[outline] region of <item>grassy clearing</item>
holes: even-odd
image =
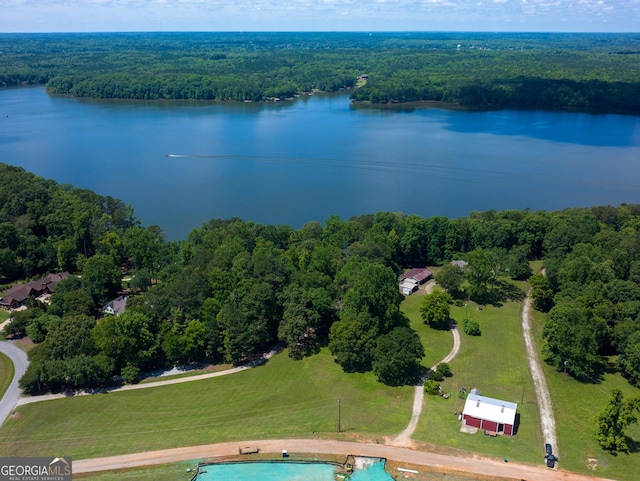
[[[505,457],[524,462],[541,463],[543,442],[539,432],[539,421],[536,400],[528,367],[520,325],[520,302],[510,302],[499,308],[486,306],[479,312],[471,302],[468,307],[452,307],[452,317],[460,323],[466,317],[479,323],[483,334],[478,337],[472,337],[461,332],[461,349],[459,355],[450,363],[454,376],[441,383],[444,390],[451,393],[450,399],[434,396],[425,396],[425,408],[414,437],[418,441],[442,447],[471,451],[499,458]],[[458,391],[461,387],[470,388],[479,388],[484,395],[518,403],[521,422],[516,436],[487,437],[480,432],[474,435],[460,433],[460,423],[457,415],[463,410],[464,400],[458,397]]]
[[[21,407],[21,418],[7,420],[0,431],[0,451],[9,456],[27,452],[33,455],[44,455],[54,452],[62,452],[77,459],[234,440],[297,436],[345,439],[372,439],[401,431],[410,419],[413,387],[391,388],[379,384],[372,374],[345,374],[325,349],[321,354],[301,361],[293,361],[284,353],[274,356],[264,366],[228,376],[169,386],[43,402]],[[337,399],[341,400],[341,434],[335,434],[338,414]]]
[[[424,291],[419,291],[405,298],[401,305],[401,311],[411,320],[411,326],[419,335],[425,350],[425,357],[421,363],[426,367],[431,367],[443,359],[450,351],[453,346],[453,341],[452,334],[448,331],[434,330],[424,323],[420,315],[419,308],[425,294]]]
[[[14,368],[13,364],[9,358],[5,354],[0,353],[0,397],[1,399],[8,388],[13,378],[14,374]]]
[[[10,312],[3,309],[0,309],[0,324],[10,318]]]
[[[617,387],[621,389],[626,397],[636,396],[640,395],[640,389],[634,388],[619,374],[605,374],[602,382],[598,384],[587,384],[579,382],[550,366],[542,364],[553,401],[559,440],[558,454],[562,468],[578,472],[620,480],[636,480],[640,471],[640,427],[636,425],[627,430],[627,434],[633,441],[629,443],[632,453],[613,456],[600,448],[595,438],[593,420],[595,415],[607,402],[613,388]],[[542,330],[546,316],[536,311],[534,317],[534,331],[538,347],[542,347]],[[589,464],[596,469],[589,469]]]
[[[73,475],[73,479],[80,479],[88,481],[146,481],[152,479],[155,481],[190,481],[194,475],[193,471],[187,472],[187,469],[192,469],[197,468],[197,462],[180,462],[177,463],[139,468],[124,469],[113,471]]]

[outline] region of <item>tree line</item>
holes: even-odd
[[[343,219],[332,215],[323,223],[311,222],[296,230],[288,226],[263,225],[236,219],[212,220],[191,231],[186,240],[167,242],[158,226],[143,227],[123,202],[40,178],[19,168],[0,165],[3,182],[0,187],[0,281],[7,285],[15,279],[36,278],[49,272],[65,270],[75,274],[57,284],[50,306],[30,300],[30,309],[16,313],[7,334],[28,335],[38,344],[30,353],[31,366],[20,384],[29,392],[98,386],[113,382],[115,376],[133,382],[140,371],[203,360],[238,364],[254,359],[280,342],[294,359],[310,355],[326,345],[346,372],[372,370],[380,381],[390,384],[412,383],[421,373],[422,345],[399,308],[398,276],[405,268],[442,265],[437,282],[454,298],[497,304],[523,296],[508,280],[530,278],[534,308],[550,313],[544,331],[546,361],[585,382],[595,382],[610,365],[610,355],[618,355],[616,367],[635,385],[640,381],[640,205],[627,205],[569,209],[557,212],[516,210],[477,212],[455,219],[382,212]],[[102,306],[125,288],[131,290],[125,314],[103,317]],[[532,274],[528,261],[543,258],[547,275]],[[462,258],[469,264],[461,268],[449,262]]]
[[[45,83],[49,92],[80,97],[136,99],[186,99],[236,101],[258,101],[291,96],[316,90],[331,91],[356,87],[358,78],[366,77],[366,82],[353,90],[350,97],[355,101],[390,103],[431,100],[484,108],[576,109],[586,111],[640,113],[640,83],[637,72],[640,41],[631,34],[582,34],[382,33],[371,34],[350,33],[132,33],[125,34],[3,34],[0,39],[3,62],[0,66],[0,86]]]

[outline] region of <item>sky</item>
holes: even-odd
[[[557,32],[640,32],[640,0],[0,0],[0,32],[97,32],[130,31],[511,31]]]

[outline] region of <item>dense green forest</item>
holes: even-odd
[[[408,267],[442,265],[436,279],[455,303],[470,299],[481,304],[497,304],[524,296],[509,280],[530,278],[535,309],[550,313],[544,331],[546,361],[584,382],[597,382],[605,370],[618,369],[635,385],[640,384],[640,205],[603,206],[550,212],[522,210],[477,212],[455,219],[382,212],[343,219],[332,215],[324,223],[312,222],[297,230],[287,226],[261,225],[239,219],[212,220],[191,232],[186,240],[166,243],[159,227],[143,227],[128,206],[117,200],[41,178],[18,168],[0,164],[0,279],[7,286],[16,279],[41,277],[48,272],[70,271],[73,275],[58,284],[49,305],[30,300],[28,310],[15,313],[6,335],[28,335],[38,344],[30,353],[31,365],[21,384],[29,393],[113,384],[116,375],[132,382],[141,370],[199,361],[242,363],[281,343],[294,359],[310,355],[327,343],[337,362],[348,372],[372,370],[386,384],[411,384],[420,373],[419,362],[425,353],[399,307],[398,274]],[[101,307],[124,287],[132,290],[125,314],[104,317]],[[532,275],[529,260],[543,259],[546,272]],[[465,268],[449,263],[456,258],[469,262]]]
[[[292,96],[316,90],[329,91],[356,87],[351,94],[353,100],[380,103],[430,100],[483,108],[573,109],[602,112],[640,113],[640,39],[637,34],[427,33],[123,33],[115,34],[0,34],[0,86],[45,83],[49,92],[84,97],[134,99],[185,99],[255,101]],[[358,78],[365,78],[367,83],[357,84]]]

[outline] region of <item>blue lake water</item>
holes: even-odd
[[[315,462],[311,463],[297,462],[282,462],[278,461],[268,462],[242,462],[220,463],[201,466],[193,481],[325,481],[393,481],[392,477],[384,470],[385,460],[371,460],[372,462],[361,469],[355,469],[351,475],[346,474],[334,464]]]
[[[287,224],[297,228],[309,221],[323,221],[332,214],[345,218],[355,215],[389,211],[455,217],[486,209],[554,209],[601,204],[640,203],[640,117],[540,111],[494,111],[474,112],[436,108],[360,108],[352,106],[347,95],[318,95],[275,104],[238,104],[88,100],[49,96],[42,87],[0,90],[0,162],[21,166],[39,175],[119,198],[132,206],[145,225],[160,224],[169,239],[181,239],[208,219],[237,217],[266,224]]]

